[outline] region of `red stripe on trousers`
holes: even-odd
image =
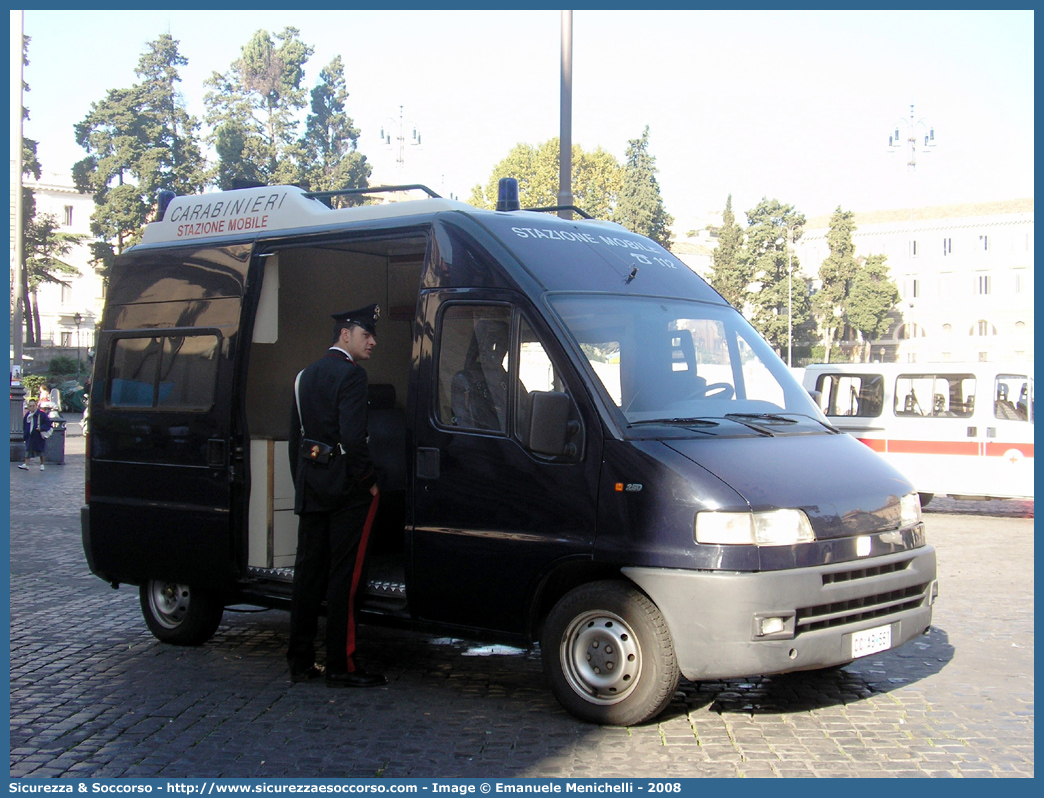
[[[363,528],[358,547],[349,596],[348,621],[346,643],[347,667],[348,673],[356,670],[353,657],[355,649],[355,614],[354,607],[355,597],[361,576],[367,544],[379,502],[379,492],[373,496]]]

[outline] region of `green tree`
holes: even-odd
[[[666,212],[656,177],[658,170],[655,165],[656,158],[649,153],[649,127],[645,126],[642,136],[628,142],[619,197],[612,219],[632,231],[650,238],[670,250],[671,228],[674,219]]]
[[[748,287],[752,281],[752,274],[747,261],[743,256],[744,234],[742,228],[736,223],[730,193],[722,218],[723,223],[718,232],[718,243],[713,253],[713,267],[710,279],[711,284],[731,305],[742,311],[748,299]]]
[[[45,214],[35,217],[27,226],[24,243],[26,258],[26,274],[28,294],[27,327],[32,327],[31,334],[26,335],[30,345],[38,345],[42,336],[37,290],[41,284],[48,283],[69,286],[68,280],[61,278],[80,276],[80,271],[65,260],[75,244],[84,241],[88,236],[58,232],[59,222],[53,214]]]
[[[304,181],[302,145],[297,135],[297,116],[305,108],[304,65],[315,50],[300,40],[298,29],[288,26],[274,38],[265,30],[257,30],[241,51],[241,55],[225,74],[215,73],[205,83],[210,89],[203,98],[207,109],[205,120],[214,130],[209,140],[214,144],[219,160],[212,177],[220,188],[229,189],[242,180],[266,184],[296,184]]]
[[[799,275],[800,265],[792,250],[792,243],[800,238],[805,217],[791,206],[782,204],[777,200],[763,199],[755,209],[747,212],[746,243],[743,256],[757,288],[749,296],[749,317],[752,324],[782,356],[786,353],[790,336],[804,331],[811,316],[808,282]]]
[[[844,328],[852,281],[857,269],[852,238],[855,228],[853,211],[843,211],[839,205],[831,218],[827,239],[829,254],[820,267],[819,276],[823,287],[813,296],[813,310],[821,333],[825,356],[825,362],[829,363],[832,345],[835,339]]]
[[[20,291],[13,301],[18,302],[25,300],[22,307],[25,330],[24,340],[31,346],[38,345],[39,339],[37,332],[40,328],[38,317],[34,318],[38,308],[30,301],[27,261],[29,254],[29,238],[36,213],[34,193],[30,187],[22,186],[22,235],[23,245],[22,262],[19,277]],[[22,177],[32,177],[38,181],[42,173],[42,168],[38,158],[38,144],[35,140],[22,137]],[[23,66],[29,66],[28,49],[31,39],[23,35],[22,50]],[[22,106],[22,119],[27,120],[30,115],[27,107]],[[28,93],[30,89],[28,83],[23,80],[22,85],[23,92]]]
[[[184,102],[175,85],[180,81],[177,68],[188,63],[178,52],[177,42],[166,33],[147,45],[134,73],[143,80],[127,88],[109,90],[104,99],[94,103],[84,120],[75,126],[76,141],[89,154],[73,166],[73,179],[79,191],[93,195],[95,210],[92,216],[91,232],[101,240],[92,247],[102,264],[138,240],[152,210],[158,189],[168,189],[180,194],[198,193],[203,185],[203,160],[198,141],[199,123],[186,112]]]
[[[518,180],[521,206],[525,208],[550,207],[558,205],[559,177],[559,139],[555,137],[537,146],[521,143],[512,148],[507,157],[496,165],[490,178],[485,186],[475,185],[469,202],[477,207],[492,209],[496,206],[499,179],[512,176]],[[620,191],[623,171],[614,157],[602,148],[587,153],[575,143],[572,148],[571,175],[574,204],[596,218],[611,219]]]
[[[889,313],[896,307],[900,296],[897,286],[891,278],[885,255],[878,254],[857,260],[858,267],[852,281],[847,311],[848,323],[859,333],[864,349],[862,363],[869,360],[872,343],[886,333],[889,325]]]
[[[310,190],[323,191],[366,187],[372,169],[365,156],[357,151],[357,144],[360,133],[344,109],[348,95],[341,56],[336,56],[320,73],[319,84],[311,91],[311,112],[306,120],[305,133],[300,145],[304,160],[304,175]],[[342,205],[355,204],[361,201],[340,197]]]

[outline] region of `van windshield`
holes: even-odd
[[[752,424],[778,435],[786,425],[806,426],[803,422],[811,421],[821,431],[822,414],[773,350],[739,313],[729,306],[693,301],[649,297],[597,294],[555,294],[548,298],[581,350],[589,366],[628,426],[653,423],[689,424],[701,428]],[[730,424],[711,424],[717,419]]]

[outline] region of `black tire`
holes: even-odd
[[[139,597],[143,615],[150,632],[161,641],[177,645],[194,646],[203,644],[213,636],[221,620],[224,608],[222,603],[206,592],[181,584],[159,580],[150,580],[139,587]]]
[[[922,508],[928,505],[933,498],[934,498],[934,494],[930,493],[918,493],[920,502]]]
[[[565,708],[580,719],[598,724],[627,726],[641,723],[658,715],[674,697],[680,675],[669,631],[661,612],[650,599],[630,584],[622,581],[603,581],[584,585],[565,595],[555,606],[547,618],[541,640],[543,666],[553,693]]]

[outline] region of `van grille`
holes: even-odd
[[[798,609],[796,613],[796,633],[836,627],[890,616],[904,611],[918,608],[925,601],[930,582],[874,595]]]
[[[835,573],[824,574],[822,578],[823,584],[826,585],[880,576],[906,570],[912,561],[908,559],[903,561],[891,563],[890,564]]]

